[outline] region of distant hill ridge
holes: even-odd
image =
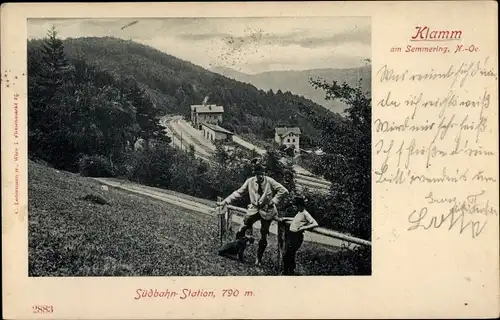
[[[225,113],[223,126],[237,133],[253,133],[262,138],[271,138],[274,133],[274,127],[281,125],[298,125],[310,138],[316,138],[321,130],[318,119],[324,117],[339,117],[311,100],[286,92],[268,92],[261,90],[250,84],[244,83],[210,71],[187,61],[182,60],[153,48],[133,41],[110,37],[86,37],[84,38],[69,38],[64,41],[65,51],[70,58],[83,60],[87,63],[118,77],[131,77],[144,88],[153,102],[166,113],[175,113],[188,116],[190,112],[190,105],[201,103],[206,95],[209,95],[209,103],[225,106]],[[27,48],[33,48],[41,44],[41,40],[30,40]]]
[[[275,90],[289,91],[297,95],[303,96],[317,103],[334,112],[342,113],[346,105],[339,101],[326,100],[325,95],[323,91],[314,89],[309,82],[310,78],[316,79],[320,78],[329,81],[347,82],[351,86],[356,86],[359,78],[361,81],[361,86],[363,90],[371,92],[371,65],[356,68],[336,69],[330,68],[302,70],[270,71],[254,74],[248,74],[226,67],[217,67],[211,68],[211,71],[218,73],[239,81],[251,84],[260,89],[267,90],[271,89]]]

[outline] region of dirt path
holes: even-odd
[[[234,142],[240,145],[245,148],[250,150],[255,149],[255,150],[259,155],[263,155],[267,152],[265,150],[254,145],[244,140],[238,136],[233,136],[233,142]]]
[[[202,214],[215,216],[215,202],[208,200],[194,197],[180,193],[168,190],[146,186],[122,180],[110,178],[94,178],[98,181],[103,184],[126,191],[150,197],[159,200]],[[348,242],[314,233],[306,232],[304,236],[305,241],[336,247],[341,247],[342,245],[349,246]],[[233,217],[233,222],[241,226],[244,217],[235,214]],[[275,221],[271,225],[270,232],[273,234],[277,234],[277,225]],[[255,230],[260,230],[260,223],[258,221],[254,226]]]

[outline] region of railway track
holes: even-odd
[[[215,151],[215,147],[193,128],[179,116],[174,116],[172,117],[165,117],[161,119],[161,123],[165,126],[173,137],[175,137],[175,145],[184,149],[184,145],[193,145],[195,149],[195,155],[196,157],[206,161],[212,163],[211,157]],[[296,180],[298,185],[318,192],[325,193],[329,191],[331,182],[302,173],[296,173]],[[255,146],[237,136],[233,136],[233,141],[238,144],[247,149],[253,150],[262,155],[267,151],[263,149]],[[308,172],[302,168],[298,167],[299,171]]]

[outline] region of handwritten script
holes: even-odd
[[[497,152],[495,141],[497,114],[494,84],[498,76],[490,57],[443,65],[439,68],[402,69],[386,64],[375,71],[375,81],[383,88],[373,103],[377,111],[373,119],[375,164],[373,169],[375,184],[406,186],[419,191],[414,194],[417,205],[408,208],[408,231],[421,231],[435,229],[445,229],[476,238],[484,232],[491,217],[498,217],[497,202],[490,199],[498,199],[495,167]]]

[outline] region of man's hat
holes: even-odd
[[[263,173],[265,172],[265,168],[260,159],[258,158],[253,158],[251,162],[253,166],[253,172],[256,173]]]
[[[265,171],[265,167],[259,164],[260,165],[254,165],[253,168],[253,172],[256,173],[264,173]]]

